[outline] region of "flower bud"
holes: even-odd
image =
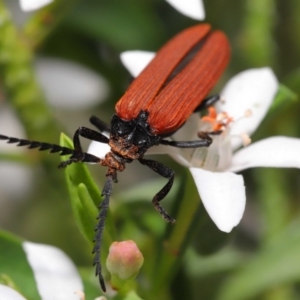
[[[126,280],[133,279],[138,273],[140,269],[143,264],[144,259],[142,254],[135,243],[131,240],[127,240],[129,241],[115,242],[110,246],[109,252],[106,263],[107,268],[113,277],[116,277],[122,280]]]

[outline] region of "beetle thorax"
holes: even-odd
[[[111,152],[115,155],[125,163],[134,160],[142,158],[144,154],[149,148],[158,143],[160,137],[151,133],[151,129],[147,122],[148,115],[146,111],[141,111],[137,118],[127,121],[122,119],[116,115],[113,116],[111,123],[111,132],[109,141],[109,145],[111,148]]]

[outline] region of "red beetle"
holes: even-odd
[[[221,31],[212,31],[209,24],[201,24],[187,29],[181,32],[164,45],[158,52],[155,57],[143,71],[132,83],[121,99],[116,103],[116,112],[112,117],[110,127],[93,115],[89,120],[99,131],[94,130],[84,127],[79,127],[73,136],[74,150],[57,145],[9,137],[0,134],[0,139],[23,146],[58,152],[62,155],[72,155],[69,159],[60,164],[58,168],[64,168],[70,164],[79,162],[96,163],[107,167],[106,180],[102,193],[104,198],[100,206],[99,220],[96,230],[95,245],[93,251],[95,255],[94,263],[101,287],[105,292],[106,288],[101,270],[100,253],[102,235],[112,189],[112,183],[117,181],[117,172],[125,170],[125,164],[137,160],[168,180],[166,184],[154,197],[152,201],[155,208],[167,222],[176,222],[163,208],[159,203],[168,193],[173,185],[174,173],[170,168],[156,161],[143,158],[145,153],[152,146],[161,144],[174,147],[185,148],[208,147],[212,141],[210,135],[218,132],[202,132],[198,134],[201,139],[193,141],[171,141],[166,139],[173,134],[184,124],[191,114],[209,106],[219,99],[218,95],[205,98],[218,80],[228,63],[230,55],[230,46],[226,37]],[[109,144],[111,150],[103,159],[83,151],[80,143],[79,136],[99,142]],[[103,131],[111,132],[109,138],[103,135]]]

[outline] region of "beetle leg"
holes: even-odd
[[[58,168],[62,169],[73,163],[85,162],[88,163],[99,163],[104,160],[95,156],[91,154],[84,152],[74,151],[74,152],[71,157],[67,160],[62,162],[58,165]]]
[[[164,220],[168,222],[175,223],[175,219],[172,218],[164,209],[160,204],[159,202],[168,194],[173,184],[174,178],[174,171],[168,167],[156,161],[145,159],[139,159],[140,163],[147,166],[155,172],[164,177],[168,179],[168,181],[166,185],[155,195],[152,201],[153,204],[155,209],[160,213]]]
[[[183,148],[189,148],[208,147],[212,143],[212,139],[209,135],[210,133],[203,132],[199,132],[198,135],[201,139],[202,140],[190,141],[178,141],[160,140],[160,144],[166,145],[174,147]]]
[[[60,162],[59,168],[64,168],[73,163],[81,162],[92,163],[98,163],[102,160],[101,159],[91,154],[82,151],[82,149],[80,141],[79,136],[92,140],[103,143],[108,143],[108,138],[102,134],[98,132],[88,128],[84,127],[79,127],[76,131],[73,137],[74,149],[75,147],[74,152],[71,157],[67,160],[61,163]]]
[[[109,204],[110,197],[112,192],[112,187],[113,177],[109,176],[108,175],[101,195],[105,197],[104,198],[99,206],[100,211],[97,218],[98,219],[98,223],[95,229],[96,234],[95,235],[94,242],[95,244],[92,253],[95,254],[93,265],[96,266],[96,276],[99,276],[99,282],[103,291],[105,292],[106,288],[104,280],[102,273],[101,260],[101,246],[105,221],[107,215]]]
[[[101,120],[97,117],[93,115],[93,116],[90,117],[90,123],[94,125],[96,127],[102,132],[104,131],[106,132],[110,132],[111,130],[110,126]]]
[[[211,106],[216,102],[220,100],[220,95],[213,95],[211,96],[210,96],[206,98],[201,102],[199,106],[195,108],[194,113],[197,112],[198,112],[209,107],[210,106]]]
[[[108,143],[109,141],[109,139],[101,133],[85,127],[79,127],[76,131],[73,137],[73,141],[75,150],[83,152],[82,151],[81,142],[80,144],[79,136],[81,136],[90,140],[96,141],[102,143]]]

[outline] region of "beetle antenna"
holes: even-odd
[[[95,229],[96,235],[95,233],[94,243],[95,243],[92,254],[95,254],[93,265],[96,266],[96,276],[99,276],[99,282],[101,287],[104,292],[106,291],[106,288],[104,280],[102,273],[101,260],[101,245],[104,227],[109,205],[109,202],[112,191],[113,176],[107,176],[107,178],[101,195],[105,197],[99,206],[100,211],[98,217],[97,216],[98,222],[98,223]]]
[[[20,147],[25,146],[30,149],[38,148],[39,152],[40,151],[50,150],[50,153],[54,153],[61,152],[58,154],[62,155],[66,155],[75,154],[75,150],[57,145],[55,144],[51,144],[43,142],[33,141],[11,137],[0,135],[0,140],[7,140],[7,143],[11,144],[15,143],[19,143],[16,146]]]

